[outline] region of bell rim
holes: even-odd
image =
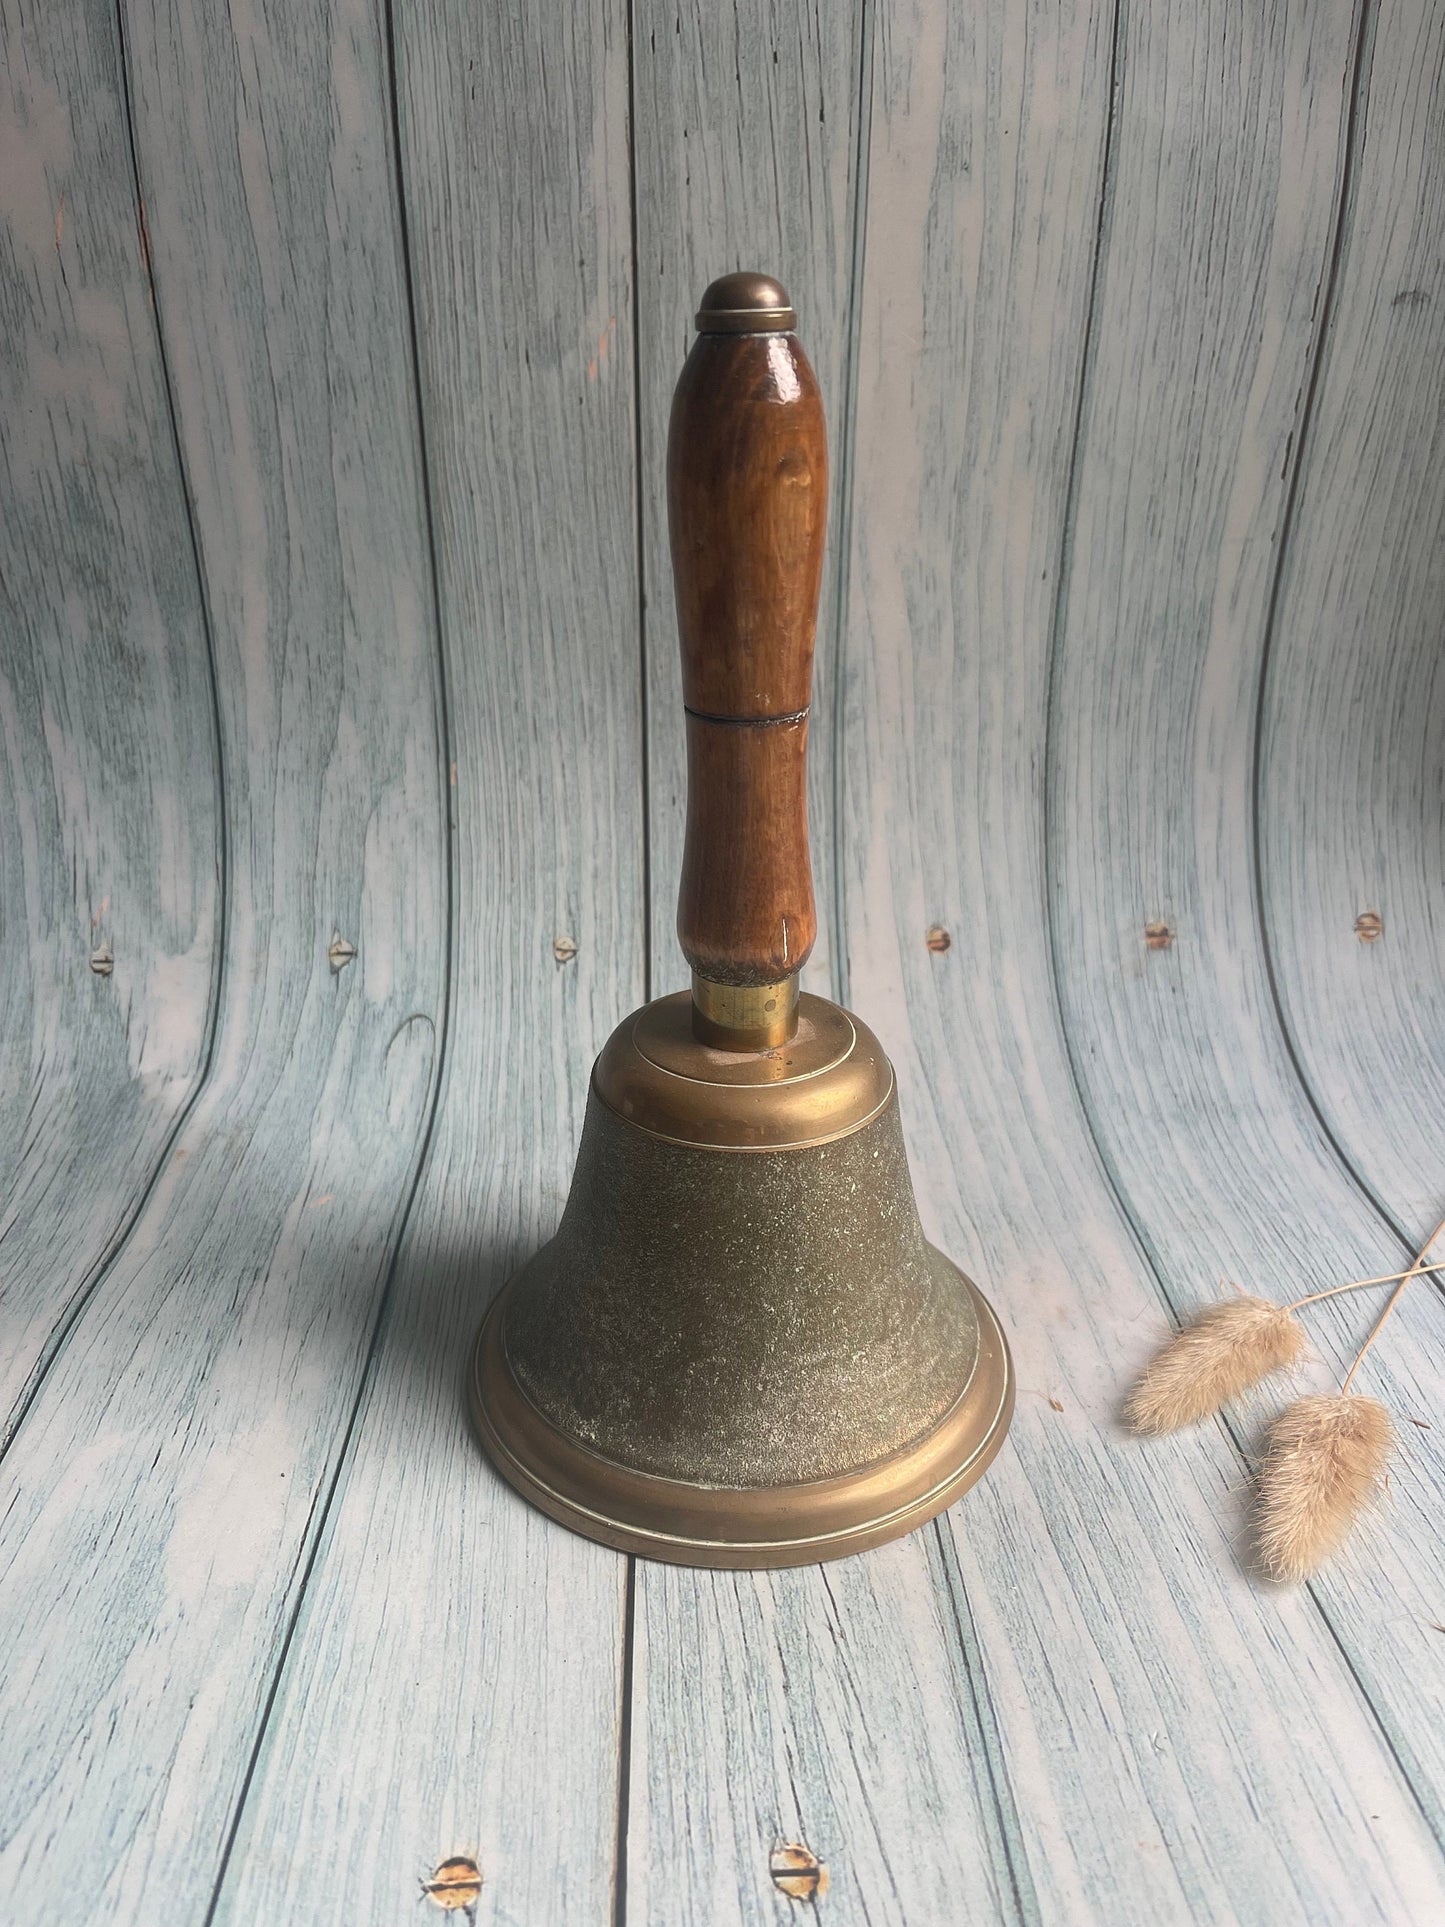
[[[478,1332],[468,1367],[469,1406],[476,1431],[496,1470],[530,1503],[565,1527],[614,1549],[669,1564],[722,1569],[773,1569],[839,1559],[901,1538],[942,1512],[983,1477],[1003,1444],[1014,1408],[1015,1377],[1007,1339],[989,1301],[968,1276],[939,1253],[972,1301],[980,1335],[974,1367],[954,1403],[919,1439],[844,1475],[765,1487],[711,1486],[632,1469],[602,1456],[556,1427],[527,1395],[512,1373],[503,1338],[503,1318],[516,1277],[495,1298]]]

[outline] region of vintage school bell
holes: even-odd
[[[504,1288],[481,1326],[470,1379],[474,1418],[495,1465],[531,1502],[580,1533],[652,1558],[706,1566],[761,1567],[808,1563],[873,1546],[925,1522],[979,1478],[1001,1446],[1013,1405],[1010,1353],[991,1308],[969,1279],[923,1238],[904,1150],[893,1067],[861,1019],[798,986],[816,926],[807,838],[805,771],[814,634],[828,509],[824,411],[785,290],[768,276],[730,274],[707,288],[672,405],[667,480],[687,738],[689,802],[677,929],[693,987],[628,1015],[596,1060],[571,1195],[556,1235]]]

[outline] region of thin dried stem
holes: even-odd
[[[1445,1219],[1442,1219],[1420,1250],[1412,1267],[1402,1275],[1375,1324],[1345,1376],[1341,1386],[1341,1395],[1346,1394],[1360,1366],[1379,1336],[1384,1326],[1392,1314],[1400,1297],[1412,1279],[1428,1269],[1425,1261],[1431,1248],[1445,1230]]]
[[[1289,1302],[1286,1309],[1295,1310],[1337,1295],[1373,1286],[1379,1286],[1405,1280],[1417,1275],[1445,1271],[1445,1260],[1431,1264],[1416,1264],[1406,1270],[1371,1278],[1359,1279],[1301,1297]]]

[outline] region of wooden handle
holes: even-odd
[[[796,974],[812,949],[816,927],[807,831],[806,752],[815,629],[827,514],[826,431],[816,378],[795,336],[787,296],[777,283],[759,275],[732,275],[710,286],[698,316],[699,333],[674,392],[668,447],[669,522],[681,645],[688,760],[687,825],[678,914],[680,946],[697,976],[719,985],[752,986],[777,983]]]

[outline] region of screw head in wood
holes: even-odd
[[[422,1882],[423,1895],[444,1911],[465,1910],[470,1918],[481,1893],[483,1882],[477,1863],[468,1855],[458,1855],[444,1860],[435,1868],[429,1880]]]
[[[827,1890],[829,1882],[827,1867],[809,1847],[801,1843],[784,1843],[774,1848],[770,1856],[769,1870],[775,1886],[791,1898],[803,1900],[820,1898]]]

